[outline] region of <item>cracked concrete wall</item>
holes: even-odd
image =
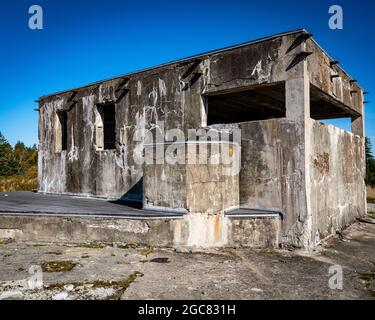
[[[242,207],[270,209],[279,210],[284,214],[284,218],[281,224],[281,235],[288,237],[285,239],[281,238],[280,240],[289,243],[288,234],[295,232],[294,228],[302,209],[306,206],[304,176],[305,172],[304,170],[303,155],[300,150],[305,146],[301,142],[302,137],[294,121],[286,119],[273,119],[271,120],[249,122],[240,124],[242,131],[242,144],[240,183],[240,203]]]
[[[365,170],[364,139],[358,136],[331,125],[323,124],[312,119],[312,132],[310,136],[311,151],[309,158],[311,188],[309,193],[311,209],[313,220],[312,236],[315,244],[319,243],[321,239],[340,231],[354,221],[358,217],[364,217],[366,214],[366,195],[364,178]]]

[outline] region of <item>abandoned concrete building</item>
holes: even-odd
[[[323,239],[348,225],[358,217],[366,215],[363,89],[315,41],[306,30],[297,30],[206,53],[66,91],[41,97],[39,107],[39,193],[123,199],[125,207],[136,206],[140,216],[88,218],[49,218],[48,225],[53,227],[48,239],[67,240],[61,229],[70,228],[69,239],[74,241],[83,239],[151,243],[162,246],[191,247],[249,246],[258,247],[294,246],[312,248]],[[138,163],[133,155],[144,152],[146,144],[142,134],[145,130],[158,131],[158,121],[163,121],[165,130],[178,128],[188,136],[190,129],[214,130],[231,134],[234,129],[241,130],[240,147],[229,149],[240,158],[240,170],[231,175],[220,174],[223,164],[200,164]],[[334,118],[351,118],[352,133],[320,121]],[[40,219],[42,225],[47,217],[29,217],[25,224]]]

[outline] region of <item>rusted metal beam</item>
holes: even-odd
[[[331,61],[330,64],[330,66],[333,66],[339,64],[339,61]]]

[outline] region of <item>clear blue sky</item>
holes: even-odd
[[[35,0],[31,1],[15,0],[1,0],[0,37],[1,42],[0,59],[0,130],[13,145],[19,139],[30,145],[37,142],[37,112],[32,110],[38,105],[33,101],[42,95],[82,85],[102,79],[133,71],[183,57],[285,31],[301,28],[305,28],[314,34],[314,38],[333,56],[350,75],[359,80],[360,85],[372,93],[366,99],[374,101],[366,106],[366,134],[371,137],[375,148],[375,85],[371,78],[374,74],[374,35],[375,5],[373,0],[321,1],[247,1],[227,0],[201,1],[87,0]],[[342,5],[344,12],[344,30],[330,30],[328,26],[328,7],[333,4]],[[28,7],[33,4],[42,5],[44,12],[44,30],[28,29]],[[347,127],[349,122],[339,121],[338,125]]]

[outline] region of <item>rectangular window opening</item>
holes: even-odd
[[[68,141],[67,134],[67,112],[63,111],[64,112],[58,112],[57,115],[56,136],[56,152],[59,152],[67,150],[67,139]]]
[[[104,144],[104,149],[108,150],[113,149],[115,149],[116,137],[116,115],[115,104],[107,104],[109,105],[105,105],[102,107],[102,111],[101,113],[103,122]]]
[[[336,101],[327,94],[322,91],[316,87],[310,84],[310,115],[312,119],[319,121],[323,123],[332,125],[349,132],[352,132],[352,119],[355,119],[357,115],[356,115],[354,111],[346,108],[340,102]]]

